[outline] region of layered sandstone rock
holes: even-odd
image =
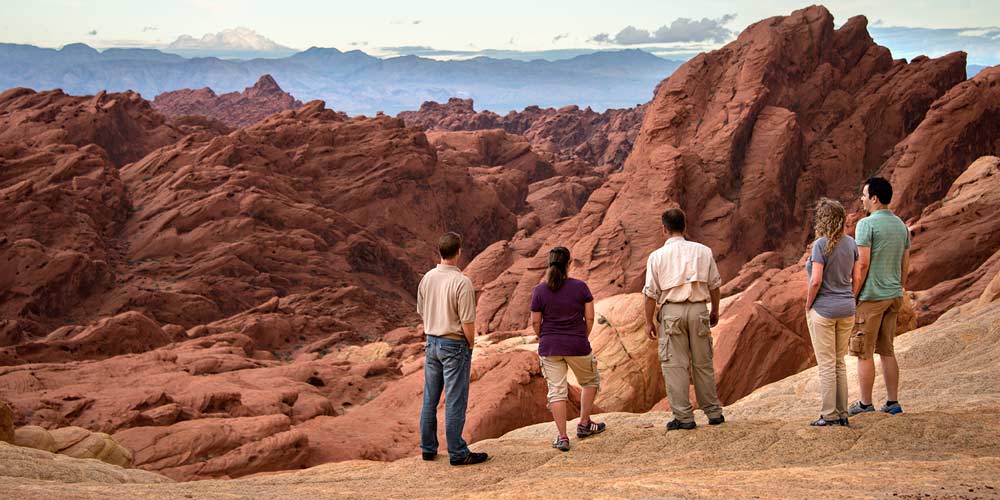
[[[532,147],[563,160],[578,159],[594,165],[609,165],[620,168],[630,152],[642,121],[645,106],[627,109],[610,109],[600,114],[588,108],[582,110],[577,106],[567,106],[559,109],[530,106],[519,112],[513,111],[502,117],[490,111],[475,112],[472,99],[451,98],[444,104],[429,101],[422,104],[419,111],[403,112],[397,115],[409,125],[416,125],[428,130],[467,131],[473,130],[502,129],[509,133],[522,135],[530,141]]]
[[[910,227],[913,244],[910,268],[907,284],[908,288],[915,291],[914,298],[919,325],[929,324],[947,310],[976,298],[984,291],[992,278],[1000,269],[1000,220],[995,216],[1000,210],[1000,157],[986,156],[973,162],[954,182],[945,197],[925,208],[919,218]]]
[[[108,434],[89,431],[79,427],[65,427],[50,431],[57,452],[75,458],[93,458],[114,465],[125,467],[131,467],[133,456],[131,450],[122,446]]]
[[[47,451],[0,443],[0,479],[6,488],[16,482],[22,485],[28,483],[53,485],[57,482],[79,492],[81,482],[89,485],[101,483],[106,484],[151,484],[172,482],[169,478],[152,472],[126,468],[96,460],[76,458]],[[40,491],[10,493],[17,498],[52,498],[53,494],[44,488]],[[67,497],[61,494],[54,496]]]
[[[44,334],[74,317],[74,310],[109,289],[116,279],[112,264],[120,252],[113,238],[123,227],[131,205],[117,170],[100,147],[93,145],[78,147],[66,144],[27,146],[22,142],[0,143],[0,197],[0,281],[0,309],[3,319],[0,346],[13,345]]]
[[[156,96],[152,102],[152,107],[168,118],[175,119],[193,115],[211,118],[233,127],[243,127],[255,123],[272,114],[301,107],[302,103],[281,89],[271,75],[267,74],[261,76],[255,84],[241,92],[231,92],[219,95],[207,87],[195,90],[185,89],[165,92]]]
[[[43,339],[35,342],[20,344],[12,348],[0,349],[0,357],[6,365],[37,362],[63,362],[86,359],[100,359],[130,353],[139,353],[148,351],[169,343],[174,339],[149,318],[138,312],[131,311],[103,319],[88,327],[63,327],[55,330]]]
[[[557,173],[520,139],[502,135],[451,154],[430,144],[423,133],[389,117],[349,119],[315,102],[226,135],[205,127],[117,171],[97,146],[4,144],[5,225],[0,248],[11,271],[1,283],[7,315],[0,329],[4,343],[0,385],[11,397],[18,423],[54,427],[77,426],[114,435],[136,451],[136,465],[161,470],[176,478],[231,477],[322,461],[301,425],[321,417],[345,416],[366,405],[420,360],[422,337],[393,329],[417,323],[412,301],[419,273],[434,265],[436,237],[449,228],[463,231],[470,255],[516,231],[514,210],[525,209],[529,184]],[[497,369],[480,379],[513,385],[469,427],[476,439],[493,436],[547,415],[536,359],[499,357],[483,361]],[[416,451],[412,442],[397,450],[364,440],[342,452],[344,459],[371,455],[393,458]],[[514,176],[514,195],[490,179]],[[217,444],[198,442],[209,431],[227,437]],[[493,413],[501,404],[511,408],[512,416],[497,418]],[[202,444],[210,447],[202,454],[187,453]],[[370,431],[369,420],[359,419],[358,428]],[[312,434],[330,432],[323,424]],[[416,429],[416,412],[407,425]]]
[[[890,178],[895,188],[892,208],[905,219],[919,215],[924,208],[946,196],[952,184],[972,162],[984,155],[995,155],[1000,149],[1000,67],[992,67],[983,70],[973,78],[957,85],[935,102],[920,125],[903,141],[897,145],[881,170],[881,174]]]
[[[878,168],[893,146],[916,127],[933,101],[964,79],[964,54],[958,53],[931,60],[893,61],[885,48],[874,44],[865,29],[866,19],[857,17],[834,30],[832,15],[820,6],[752,24],[735,42],[690,60],[659,87],[653,101],[647,106],[642,129],[621,174],[614,174],[594,193],[577,216],[553,229],[540,247],[543,252],[556,245],[570,246],[575,258],[574,268],[599,297],[642,289],[646,256],[663,242],[658,217],[667,206],[681,206],[689,213],[689,237],[712,247],[725,280],[734,277],[741,266],[762,252],[776,251],[784,261],[796,260],[808,243],[812,220],[808,209],[820,195],[851,200],[866,174]],[[486,286],[482,299],[492,303],[492,293],[508,294],[510,303],[527,302],[527,295],[509,295],[511,287]],[[525,325],[526,317],[519,312],[496,324],[499,329],[515,329]],[[534,281],[537,277],[529,273],[520,279]]]
[[[595,403],[606,411],[617,411],[640,412],[646,411],[665,396],[665,391],[656,342],[647,338],[643,313],[644,296],[640,294],[624,294],[601,300],[595,304],[595,323],[590,339],[601,377],[602,386]]]
[[[37,449],[54,453],[58,451],[55,439],[51,433],[43,427],[30,425],[17,428],[14,432],[14,437],[12,444],[19,446]]]
[[[0,400],[0,441],[9,443],[14,441],[15,433],[13,422],[13,415],[9,406],[4,402]]]
[[[32,148],[58,144],[69,144],[79,146],[94,144],[102,148],[114,164],[120,166],[140,158],[154,149],[175,142],[183,135],[180,131],[167,124],[163,116],[158,113],[136,92],[108,93],[102,92],[94,96],[70,96],[59,90],[39,92],[24,88],[13,88],[0,93],[0,143],[20,143]]]
[[[90,431],[80,427],[62,427],[50,431],[38,426],[29,425],[17,428],[13,432],[12,439],[7,441],[15,445],[60,454],[79,459],[95,459],[106,463],[123,467],[130,467],[132,463],[132,451],[120,444],[108,434]]]

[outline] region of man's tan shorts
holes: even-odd
[[[876,353],[882,356],[894,357],[894,341],[896,330],[898,313],[902,306],[903,299],[900,297],[879,301],[869,302],[863,301],[857,305],[854,325],[849,342],[849,351],[851,355],[864,359],[870,359]]]
[[[554,402],[568,400],[568,391],[567,378],[568,370],[571,369],[581,387],[600,388],[600,378],[597,369],[597,360],[590,354],[583,356],[540,356],[542,371],[548,387],[547,401],[550,405]]]

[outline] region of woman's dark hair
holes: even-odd
[[[568,265],[570,261],[570,253],[568,249],[562,246],[553,248],[549,253],[548,260],[548,267],[546,275],[547,287],[554,292],[558,292],[565,282],[568,276],[567,271]]]

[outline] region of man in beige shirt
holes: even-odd
[[[667,424],[667,430],[696,428],[689,396],[689,382],[693,377],[698,405],[709,419],[709,425],[718,425],[725,421],[718,398],[714,375],[712,338],[710,328],[718,324],[721,280],[711,249],[704,245],[686,240],[683,236],[686,226],[685,214],[680,208],[665,211],[661,217],[666,243],[648,257],[645,286],[645,317],[649,339],[658,340],[658,351],[670,406],[674,419]],[[659,306],[659,325],[653,319]]]
[[[451,465],[469,465],[483,462],[488,458],[486,453],[471,452],[462,436],[465,422],[469,391],[472,350],[474,345],[475,298],[473,283],[457,267],[461,257],[462,238],[459,234],[451,232],[442,236],[439,241],[440,264],[424,275],[418,287],[417,311],[422,317],[426,339],[424,375],[425,381],[420,423],[422,456],[424,460],[435,460],[438,448],[437,425],[437,408],[443,391],[445,395],[445,431]]]

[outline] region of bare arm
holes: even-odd
[[[806,311],[808,311],[812,308],[822,283],[823,276],[824,264],[819,262],[812,262],[812,272],[811,277],[807,283]]]
[[[859,295],[867,278],[870,265],[870,261],[871,251],[870,247],[866,247],[858,246],[859,257],[854,266],[853,279],[853,293],[856,299]]]
[[[463,332],[468,343],[470,348],[474,348],[475,326],[475,322],[471,323],[462,323]]]
[[[594,305],[593,301],[585,303],[585,311],[586,329],[587,335],[588,337],[593,327],[595,315],[594,309]]]
[[[713,327],[718,324],[720,313],[720,308],[721,292],[720,288],[710,289],[711,304],[710,319],[710,326]]]
[[[542,316],[541,312],[531,312],[531,316],[530,314],[532,328],[536,336],[540,336],[540,331],[542,320]]]
[[[655,322],[654,317],[656,306],[656,301],[646,296],[644,302],[644,315],[646,324],[647,334],[650,339],[656,340],[658,337],[658,328]]]
[[[905,249],[903,254],[901,268],[901,286],[905,291],[909,268],[909,263],[910,249]]]

